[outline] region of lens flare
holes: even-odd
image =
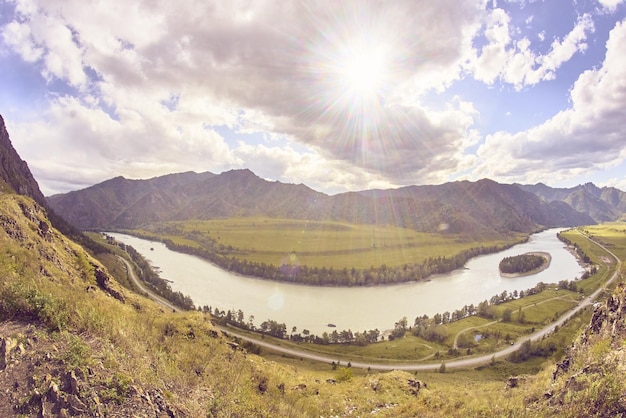
[[[350,96],[352,100],[357,101],[371,100],[376,98],[382,91],[387,76],[387,67],[386,58],[383,47],[379,45],[373,45],[356,42],[354,45],[347,45],[340,53],[337,61],[333,63],[336,80],[338,84],[339,89]]]

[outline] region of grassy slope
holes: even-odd
[[[550,387],[552,366],[525,380],[521,388],[514,390],[506,389],[504,381],[516,367],[499,364],[481,371],[420,374],[417,378],[428,383],[429,387],[413,395],[407,381],[415,376],[401,372],[351,375],[344,370],[310,370],[297,364],[284,365],[232,350],[220,336],[214,338],[208,316],[195,312],[176,314],[164,312],[150,301],[123,290],[113,282],[112,287],[126,296],[125,304],[118,301],[96,286],[92,264],[99,264],[82,249],[53,230],[50,242],[39,234],[39,224],[46,219],[28,198],[0,194],[0,312],[2,321],[30,321],[42,327],[37,341],[54,340],[58,351],[51,355],[62,357],[51,377],[58,380],[66,370],[74,370],[98,392],[108,413],[118,413],[133,400],[131,386],[160,389],[182,416],[289,416],[368,415],[375,411],[380,416],[543,416],[554,411],[554,406],[542,400],[546,388]],[[33,364],[31,371],[35,388],[41,389],[46,379],[44,365]],[[346,380],[333,385],[325,382],[329,378]],[[593,396],[590,391],[586,400],[580,392],[577,400],[583,403]],[[605,390],[623,387],[619,382]],[[23,207],[33,220],[25,219]],[[611,374],[611,383],[621,377]],[[568,416],[568,410],[559,410],[563,416]],[[91,286],[98,289],[86,291]]]

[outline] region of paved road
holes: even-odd
[[[560,327],[583,309],[591,305],[603,291],[606,286],[615,281],[620,272],[621,262],[615,254],[599,243],[586,236],[585,237],[611,255],[615,260],[617,265],[614,273],[606,283],[572,309],[563,315],[554,322],[527,337],[520,339],[513,344],[497,352],[479,356],[445,361],[446,369],[475,367],[488,364],[494,359],[500,359],[508,356],[520,348],[524,342],[529,340],[534,341],[539,340],[553,332],[556,327]],[[277,345],[258,338],[243,335],[233,328],[216,326],[215,328],[230,335],[266,348],[288,355],[331,364],[340,360],[343,365],[350,361],[352,367],[379,370],[431,371],[439,368],[442,362],[423,364],[401,363],[387,364],[353,361],[345,358],[341,359]],[[142,285],[136,278],[129,262],[121,257],[120,258],[126,265],[132,279],[142,291],[146,292],[159,303],[169,309],[179,311],[176,307],[153,293]]]
[[[121,256],[117,256],[119,260],[125,264],[129,276],[136,286],[143,292],[149,295],[150,298],[154,300],[159,304],[167,309],[171,310],[179,313],[180,309],[165,299],[156,294],[152,291],[144,286],[142,282],[137,278],[132,267],[131,263],[122,257]]]

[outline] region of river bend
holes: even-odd
[[[321,335],[325,331],[330,332],[329,323],[335,324],[338,330],[350,329],[354,332],[373,329],[385,330],[392,328],[395,322],[406,316],[411,324],[416,316],[427,315],[460,309],[465,305],[478,303],[504,291],[524,290],[534,287],[538,282],[555,283],[561,280],[572,280],[581,276],[584,270],[564,244],[555,237],[558,228],[531,235],[529,241],[498,253],[484,255],[471,259],[464,268],[442,275],[433,276],[430,281],[373,287],[317,287],[276,282],[237,275],[222,269],[198,257],[171,251],[164,244],[118,233],[107,233],[117,240],[134,248],[160,270],[161,277],[171,281],[171,288],[190,296],[197,307],[206,305],[223,310],[243,310],[247,319],[253,314],[257,326],[265,320],[270,319],[286,323],[288,332],[295,326],[300,333],[305,328],[313,334]],[[546,269],[534,275],[512,278],[500,277],[498,265],[502,258],[529,252],[546,252],[552,255],[551,265]]]

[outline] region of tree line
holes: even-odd
[[[509,292],[505,291],[481,302],[476,305],[470,304],[451,312],[437,313],[431,317],[424,315],[416,317],[411,327],[406,317],[397,321],[387,336],[388,340],[392,340],[403,337],[407,332],[430,342],[444,343],[448,336],[448,332],[445,325],[471,316],[477,316],[494,320],[499,318],[495,306],[510,301],[541,293],[548,287],[545,283],[539,282],[533,287],[525,290]],[[269,319],[256,326],[254,322],[255,318],[251,316],[246,319],[242,310],[231,310],[223,311],[206,305],[198,309],[213,316],[218,323],[227,324],[247,330],[283,339],[324,345],[331,344],[354,344],[362,346],[384,340],[384,335],[378,329],[355,332],[351,330],[335,330],[317,335],[311,334],[309,330],[304,329],[299,332],[295,326],[289,331],[286,324]],[[510,322],[515,321],[523,324],[526,320],[523,311],[519,309],[514,318],[512,310],[506,309],[500,316],[503,322]],[[561,280],[557,285],[559,289],[577,291],[575,281]],[[459,339],[459,348],[470,344]]]
[[[573,248],[577,255],[579,259],[583,261],[586,264],[591,264],[591,261],[588,255],[579,247],[577,243],[574,243],[560,233],[557,233],[557,238],[564,243],[569,246]]]
[[[192,299],[188,296],[181,293],[182,292],[172,290],[168,282],[160,277],[158,273],[154,270],[148,261],[131,246],[115,241],[112,237],[106,236],[108,243],[117,246],[126,252],[138,268],[136,271],[138,278],[148,286],[154,292],[180,308],[186,310],[191,310],[195,309]]]

